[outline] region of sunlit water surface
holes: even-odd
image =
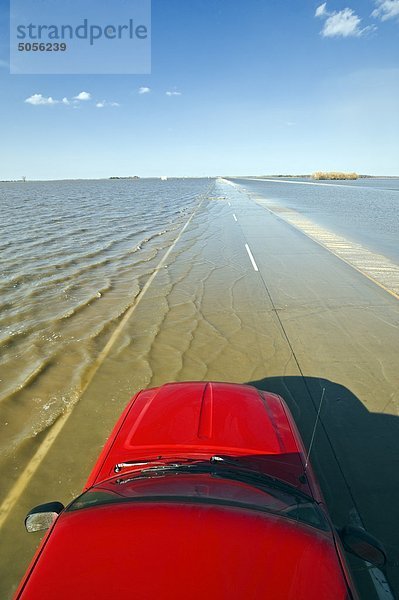
[[[356,243],[360,243],[373,252],[383,255],[399,265],[399,178],[377,179],[364,178],[355,181],[325,182],[315,185],[307,185],[308,180],[298,178],[299,184],[292,183],[293,179],[287,184],[282,178],[275,181],[240,180],[234,179],[253,193],[261,195],[283,206],[296,211],[323,227]]]
[[[0,447],[1,460],[6,460],[24,440],[47,428],[72,400],[87,368],[101,349],[120,316],[131,306],[140,290],[160,260],[160,253],[169,246],[203,196],[214,185],[210,179],[173,179],[166,181],[150,180],[115,180],[0,183],[1,222],[0,251],[0,421],[2,432]]]

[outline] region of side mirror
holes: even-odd
[[[25,527],[28,533],[39,531],[47,530],[53,523],[64,508],[63,504],[59,502],[51,502],[36,506],[30,510],[25,519]]]
[[[341,540],[345,549],[363,560],[381,568],[386,564],[387,557],[384,549],[381,543],[375,538],[362,529],[351,526],[346,526],[339,531],[339,533]]]

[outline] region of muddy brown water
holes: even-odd
[[[390,474],[398,458],[397,427],[398,301],[254,202],[246,191],[214,180],[183,180],[162,182],[65,182],[66,196],[75,198],[73,211],[63,207],[65,226],[70,216],[87,212],[86,220],[73,218],[67,226],[81,231],[72,241],[65,232],[53,243],[48,229],[41,230],[39,218],[31,228],[26,223],[19,234],[11,218],[9,224],[22,245],[26,263],[4,242],[10,270],[6,272],[4,304],[9,319],[4,340],[1,417],[1,498],[14,501],[3,523],[1,553],[1,597],[10,598],[39,540],[23,532],[23,517],[30,506],[54,499],[67,503],[79,493],[94,462],[123,407],[137,390],[170,381],[207,380],[246,382],[281,393],[287,400],[305,440],[308,444],[322,388],[326,389],[323,425],[318,431],[313,459],[334,520],[340,525],[359,514],[368,530],[381,537],[393,553],[398,530],[391,524],[399,495],[399,487]],[[44,189],[50,190],[41,219],[57,232],[53,217],[45,217],[58,193],[53,182],[38,184],[37,202]],[[65,245],[66,257],[48,248],[48,272],[43,268],[42,246],[35,246],[34,236],[41,236],[42,244]],[[355,565],[358,583],[372,597],[373,587],[363,565]],[[249,242],[260,270],[255,273],[244,248]],[[96,214],[92,204],[105,188],[102,213]],[[397,566],[389,570],[391,584],[398,586]],[[79,194],[89,198],[80,210]],[[34,463],[34,474],[25,469]]]

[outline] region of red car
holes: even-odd
[[[281,397],[246,385],[196,382],[172,384],[139,392],[130,402],[116,425],[89,478],[82,494],[65,508],[59,503],[44,504],[30,511],[26,519],[27,531],[49,529],[16,593],[16,598],[27,599],[185,599],[254,599],[337,600],[357,597],[344,556],[342,542],[331,522],[312,468],[306,467],[304,447],[289,411]],[[347,528],[341,536],[344,545],[364,558],[381,566],[386,559],[381,546],[363,531]]]

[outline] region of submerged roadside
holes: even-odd
[[[37,542],[23,532],[23,517],[32,505],[55,499],[67,502],[79,492],[106,438],[127,401],[137,390],[171,381],[208,380],[247,383],[279,393],[287,400],[305,443],[309,446],[321,393],[325,388],[325,399],[312,456],[334,522],[340,526],[358,514],[367,528],[387,545],[388,553],[394,547],[398,532],[394,530],[393,508],[399,500],[399,490],[391,483],[397,448],[396,394],[398,389],[395,360],[399,347],[396,331],[398,308],[396,300],[315,243],[258,205],[234,187],[219,181],[216,188],[197,211],[146,291],[144,298],[123,324],[117,337],[84,390],[70,417],[11,511],[3,529],[2,563],[5,568],[2,594],[7,597],[15,587]],[[360,585],[369,590],[370,576],[363,570],[354,574]],[[391,585],[398,586],[397,572],[394,567],[389,573]],[[250,259],[246,246],[250,249],[257,271]]]

